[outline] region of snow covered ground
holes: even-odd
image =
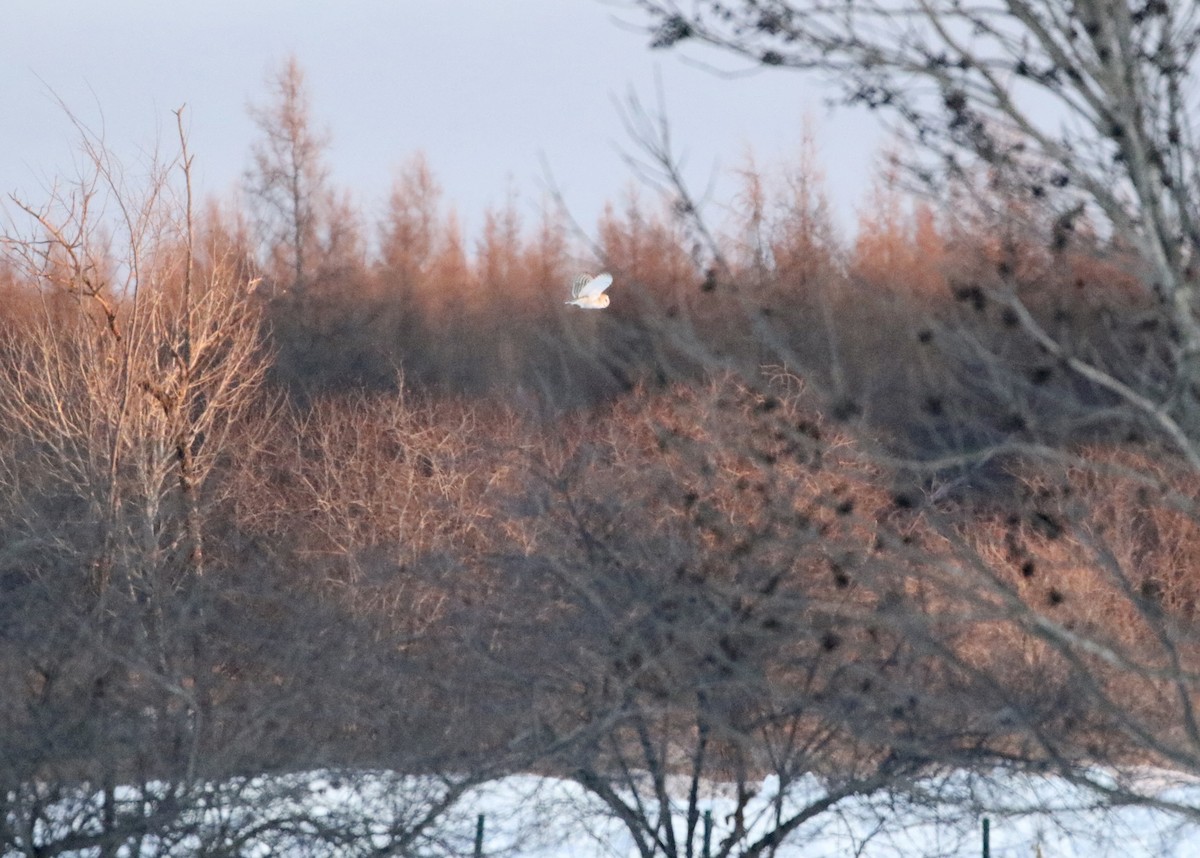
[[[952,778],[933,785],[918,785],[944,797],[954,790],[989,809],[984,813],[928,804],[919,797],[850,799],[792,833],[776,854],[781,858],[843,858],[850,856],[893,858],[982,855],[982,817],[989,817],[992,858],[1033,858],[1040,846],[1042,858],[1142,858],[1200,856],[1200,826],[1184,823],[1175,815],[1147,808],[1098,808],[1095,795],[1077,790],[1056,779],[1006,777],[985,782]],[[573,783],[527,776],[512,777],[473,791],[465,805],[485,814],[488,833],[485,851],[542,858],[624,858],[638,854],[624,826]],[[719,843],[729,830],[728,814],[734,803],[726,790],[712,787],[700,807],[713,810],[713,844]],[[761,833],[769,821],[771,810],[763,801],[746,814]],[[1199,784],[1190,790],[1191,798],[1200,802]],[[765,797],[774,794],[769,783],[759,793]],[[676,814],[681,828],[683,812]]]
[[[530,775],[511,776],[469,789],[428,827],[420,827],[427,809],[446,796],[447,782],[383,773],[325,771],[210,786],[186,796],[189,810],[173,826],[128,839],[120,854],[128,856],[182,856],[202,853],[306,858],[382,854],[471,855],[479,816],[483,816],[483,854],[500,858],[623,858],[639,854],[628,830],[594,797],[572,782]],[[791,833],[776,854],[782,858],[981,856],[981,818],[990,818],[992,858],[1054,858],[1158,858],[1200,856],[1200,828],[1166,812],[1145,807],[1099,807],[1096,796],[1055,779],[1004,775],[988,779],[954,776],[917,783],[905,797],[850,798]],[[92,831],[102,816],[99,797],[77,797],[60,801],[37,828],[37,839],[48,844]],[[709,785],[702,793],[699,809],[711,811],[713,847],[730,831],[733,797],[727,786]],[[752,838],[766,831],[774,812],[770,800],[776,785],[768,779],[745,814]],[[1187,783],[1145,772],[1157,795],[1200,805],[1200,783]],[[156,807],[164,798],[153,786],[118,791],[126,811]],[[799,802],[822,793],[814,780],[789,799]],[[682,838],[685,814],[682,800],[674,811],[677,831]],[[5,855],[31,854],[27,844],[10,843]],[[81,856],[99,853],[85,848],[62,853]],[[20,830],[19,819],[10,815],[8,831]],[[965,804],[946,803],[946,797],[957,797]]]

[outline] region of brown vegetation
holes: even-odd
[[[463,774],[462,784],[507,769],[539,769],[578,779],[631,828],[643,853],[694,854],[702,782],[733,781],[740,803],[720,854],[756,854],[850,794],[898,788],[926,771],[998,765],[1083,775],[1088,764],[1148,761],[1200,772],[1200,728],[1196,727],[1197,475],[1113,381],[1152,396],[1169,384],[1165,318],[1127,249],[1074,226],[1068,238],[1004,212],[1003,196],[950,224],[881,184],[852,245],[835,235],[809,148],[778,184],[749,162],[738,206],[713,247],[697,242],[688,206],[661,207],[632,194],[600,219],[598,253],[617,281],[610,312],[580,315],[562,307],[574,247],[553,209],[527,230],[513,201],[491,213],[472,247],[420,158],[397,176],[374,248],[325,183],[319,136],[310,133],[300,74],[293,64],[277,80],[279,105],[256,114],[267,138],[252,171],[256,219],[219,206],[192,210],[187,149],[134,200],[101,150],[88,148],[95,171],[47,207],[24,206],[26,230],[5,238],[0,326],[0,795],[29,826],[72,784],[173,783],[177,798],[214,777],[337,764]],[[765,773],[786,790],[811,773],[826,791],[756,835],[739,816]],[[635,797],[666,802],[670,775],[687,777],[686,846]],[[148,824],[107,812],[91,844],[108,849]],[[100,225],[82,204],[100,193],[121,198],[125,219]],[[182,189],[183,209],[170,208],[165,188]]]

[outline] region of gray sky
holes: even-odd
[[[155,0],[60,0],[6,3],[0,37],[0,193],[17,192],[36,202],[56,175],[73,172],[74,135],[54,97],[60,98],[90,127],[103,129],[109,145],[127,162],[174,134],[171,110],[186,102],[200,190],[224,196],[238,187],[255,134],[245,106],[265,100],[267,74],[293,52],[306,72],[316,122],[332,133],[331,163],[336,184],[350,190],[369,218],[381,212],[395,169],[417,150],[425,152],[440,183],[470,231],[479,225],[484,206],[501,204],[512,188],[530,216],[543,184],[543,156],[579,222],[591,229],[605,199],[618,200],[632,177],[618,150],[630,147],[614,103],[631,89],[653,104],[655,71],[661,74],[672,128],[697,191],[738,165],[748,145],[762,163],[778,160],[797,148],[806,115],[812,119],[833,202],[847,225],[870,180],[881,138],[871,117],[843,109],[829,115],[818,81],[793,72],[775,71],[724,77],[686,63],[681,52],[651,52],[646,35],[623,28],[617,21],[638,22],[634,11],[599,0],[208,0],[199,4]],[[689,55],[730,70],[746,70],[735,58],[695,53]],[[717,185],[717,199],[727,196],[731,185],[726,179]]]

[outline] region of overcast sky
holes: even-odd
[[[256,132],[245,107],[265,99],[267,74],[293,53],[305,71],[317,124],[332,133],[331,163],[336,184],[350,190],[369,217],[380,213],[395,169],[417,150],[425,152],[446,195],[471,230],[478,226],[484,206],[501,204],[511,188],[531,215],[544,182],[544,158],[578,220],[590,228],[605,199],[618,199],[632,177],[619,152],[630,145],[613,102],[632,90],[653,103],[655,71],[662,79],[668,113],[692,183],[701,188],[738,165],[747,146],[765,163],[782,158],[797,148],[806,115],[812,120],[835,208],[849,221],[869,182],[881,138],[869,116],[825,108],[828,92],[814,79],[786,70],[723,77],[684,61],[704,59],[729,71],[747,70],[732,57],[649,50],[647,37],[620,24],[640,21],[633,10],[602,0],[206,0],[202,3],[165,3],[160,0],[62,0],[5,4],[0,45],[0,191],[37,200],[56,175],[73,172],[73,133],[55,99],[60,97],[87,125],[103,129],[110,146],[126,161],[173,135],[173,110],[186,102],[200,188],[222,196],[238,188]],[[717,184],[718,197],[728,195],[729,184]]]

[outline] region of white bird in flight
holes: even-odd
[[[594,277],[583,273],[574,279],[571,290],[572,300],[566,301],[567,305],[573,305],[586,309],[602,309],[608,307],[610,303],[610,297],[602,293],[613,283],[612,274],[604,273]]]

